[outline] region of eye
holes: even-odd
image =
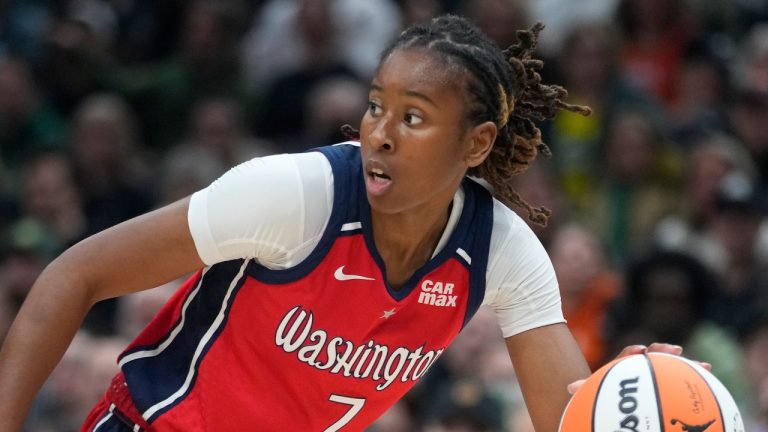
[[[369,111],[371,115],[375,116],[381,114],[382,109],[380,105],[379,106],[376,102],[370,101],[368,103],[368,111]]]
[[[419,124],[423,122],[423,118],[420,116],[416,114],[412,113],[406,113],[404,117],[404,121],[409,125],[414,126]]]

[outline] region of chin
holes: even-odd
[[[396,214],[404,211],[409,207],[403,204],[402,200],[397,200],[390,196],[372,196],[367,193],[367,198],[372,212],[383,214]]]

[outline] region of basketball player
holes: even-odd
[[[248,161],[193,196],[95,235],[62,254],[42,273],[13,325],[0,358],[0,431],[18,431],[37,390],[58,361],[89,307],[97,301],[153,287],[190,272],[197,271],[118,359],[121,370],[82,428],[86,431],[358,431],[364,429],[422,378],[482,303],[496,310],[536,431],[555,431],[568,397],[567,385],[591,373],[563,320],[557,285],[551,263],[533,233],[503,202],[524,205],[533,219],[544,222],[548,213],[525,204],[509,186],[509,177],[523,171],[544,147],[534,121],[552,117],[559,109],[586,110],[563,103],[564,89],[539,83],[540,62],[530,58],[541,25],[520,33],[518,43],[503,52],[463,18],[446,16],[403,32],[384,54],[370,89],[369,106],[353,141],[301,154],[272,156]],[[496,199],[467,173],[483,179],[495,191]]]

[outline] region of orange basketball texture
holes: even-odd
[[[744,432],[743,422],[733,398],[715,376],[695,363],[682,357],[659,353],[651,353],[643,355],[634,355],[612,361],[594,373],[571,399],[561,419],[559,432]]]

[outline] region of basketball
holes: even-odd
[[[737,406],[729,392],[714,375],[697,364],[682,357],[659,353],[628,356],[614,360],[596,371],[572,397],[563,415],[559,428],[561,432],[744,432],[744,426]]]

